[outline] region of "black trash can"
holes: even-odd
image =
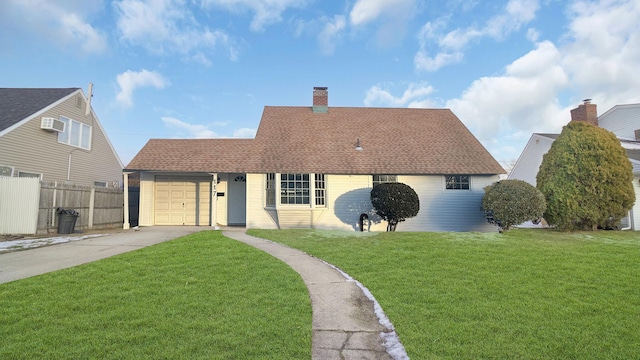
[[[75,231],[75,226],[79,213],[74,210],[67,210],[59,208],[57,210],[58,218],[57,216],[58,221],[57,234],[71,234]]]

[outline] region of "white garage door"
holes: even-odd
[[[155,225],[209,225],[210,179],[206,178],[165,177],[157,176],[155,183],[155,202],[154,207],[155,221]]]

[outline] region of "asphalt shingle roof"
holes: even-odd
[[[78,90],[80,88],[0,88],[0,132],[23,120],[31,115]]]
[[[372,108],[330,107],[327,113],[314,113],[311,107],[276,107],[266,106],[255,139],[160,140],[155,139],[148,142],[127,167],[128,170],[220,172],[257,172],[355,174],[495,174],[504,173],[503,169],[482,145],[449,109]],[[363,150],[355,149],[358,139]]]

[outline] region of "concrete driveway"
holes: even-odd
[[[156,227],[141,227],[138,231],[130,230],[122,230],[109,234],[109,229],[104,232],[108,235],[31,249],[0,254],[0,283],[4,283],[79,265],[127,252],[173,239],[204,230],[213,230],[213,227],[181,226],[161,226]]]

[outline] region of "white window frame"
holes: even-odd
[[[471,191],[472,187],[472,178],[470,175],[456,174],[449,175],[443,175],[444,189],[446,191]],[[449,188],[449,178],[458,176],[461,180],[453,180],[453,187]],[[463,177],[466,177],[467,181],[466,182],[467,188],[462,187],[466,184],[462,180]]]
[[[284,207],[327,208],[326,174],[304,173],[266,173],[264,179],[264,201],[265,208],[271,208],[271,209]],[[283,197],[290,199],[302,198],[302,203],[282,203]],[[293,187],[282,187],[284,182],[289,184],[293,182]],[[304,203],[307,197],[309,202]],[[300,187],[296,187],[300,181]],[[288,177],[283,180],[283,176]],[[292,175],[294,179],[289,179]],[[284,195],[283,191],[288,193]]]
[[[58,142],[63,144],[87,150],[91,150],[92,134],[92,126],[72,119],[61,115],[59,119],[65,123],[65,130],[58,133]]]
[[[106,181],[94,181],[94,187],[105,188],[109,187],[108,186],[108,182]]]
[[[0,165],[0,169],[9,169],[10,172],[8,174],[4,175],[3,176],[1,172],[0,175],[0,176],[13,177],[15,172],[15,167],[3,165]]]
[[[327,207],[326,184],[326,174],[314,174],[314,182],[313,186],[314,196],[314,201],[315,207]]]
[[[25,171],[18,171],[17,177],[39,178],[41,181],[42,179],[42,173],[37,173]],[[22,175],[25,174],[25,176]]]
[[[280,192],[279,203],[282,205],[294,205],[309,206],[311,205],[312,183],[310,174],[306,173],[281,173],[279,177],[280,185]],[[287,198],[287,203],[282,201]],[[284,188],[283,184],[287,184]],[[289,202],[294,199],[294,202]]]
[[[372,187],[374,187],[380,184],[385,183],[394,183],[398,182],[398,175],[386,174],[373,174],[372,177]]]

